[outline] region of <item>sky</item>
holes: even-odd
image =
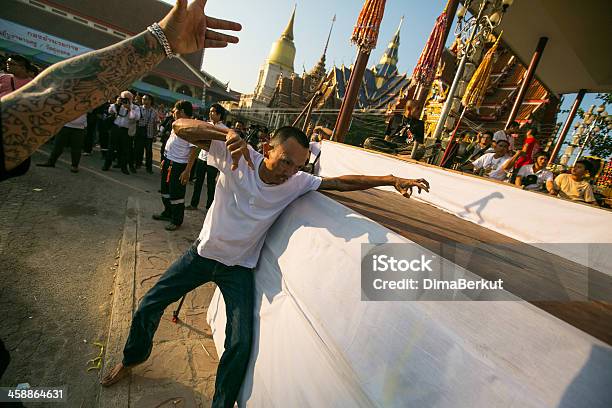
[[[279,37],[286,26],[296,1],[290,0],[207,0],[206,15],[239,21],[244,29],[238,34],[241,42],[223,49],[206,49],[203,69],[225,83],[229,82],[231,88],[243,93],[253,93],[259,70],[267,57],[272,45]],[[297,2],[296,18],[294,28],[294,41],[296,48],[294,70],[300,74],[303,68],[310,70],[320,59],[334,13],[337,19],[334,26],[327,55],[327,70],[333,65],[351,65],[356,55],[356,47],[349,43],[353,28],[364,0],[304,0]],[[446,5],[446,0],[387,0],[377,47],[370,58],[369,65],[377,63],[395,32],[403,15],[405,19],[401,30],[398,68],[401,73],[411,73],[427,40],[436,19]],[[595,94],[586,94],[581,106],[585,111],[592,104],[596,104]],[[576,94],[567,94],[561,109],[569,109]],[[563,122],[567,115],[559,114],[558,121]],[[452,42],[454,34],[451,30],[447,44]],[[162,0],[173,5],[174,0]]]

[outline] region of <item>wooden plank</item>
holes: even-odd
[[[358,192],[326,192],[329,197],[414,242],[440,255],[486,279],[494,280],[500,278],[504,279],[506,289],[542,309],[605,342],[612,345],[612,304],[608,302],[590,301],[576,301],[576,299],[585,299],[589,296],[587,278],[595,276],[600,286],[597,290],[612,290],[610,277],[527,244],[513,239],[447,213],[432,206],[415,200],[407,200],[396,193],[372,189]],[[440,244],[459,245],[456,251],[450,251]],[[466,246],[477,247],[472,253]],[[562,301],[549,301],[553,299],[566,299]]]

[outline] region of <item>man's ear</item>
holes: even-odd
[[[269,152],[273,149],[268,142],[264,142],[266,143],[263,143],[263,150],[264,156],[265,158],[269,158]]]

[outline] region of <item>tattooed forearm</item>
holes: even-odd
[[[51,137],[66,123],[93,109],[122,91],[128,88],[130,84],[155,67],[166,55],[157,40],[146,31],[136,36],[106,48],[90,52],[54,65],[45,70],[34,80],[25,86],[1,99],[2,130],[3,134],[6,170],[11,170],[22,162]]]

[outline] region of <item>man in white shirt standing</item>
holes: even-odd
[[[474,174],[475,174],[501,181],[504,181],[508,176],[508,172],[503,167],[506,162],[512,158],[508,153],[508,141],[501,139],[495,144],[494,153],[486,153],[476,160],[472,162],[474,169]]]
[[[169,221],[165,228],[167,231],[174,231],[183,224],[185,205],[186,186],[192,167],[196,160],[197,150],[196,146],[180,138],[172,131],[165,147],[164,156],[162,163],[161,180],[161,194],[164,210],[162,213],[153,215],[153,219],[163,221]],[[190,102],[182,100],[176,103],[172,111],[175,120],[191,118],[193,114],[193,108]]]
[[[514,121],[513,120],[507,130],[500,130],[494,133],[493,140],[494,144],[501,140],[506,140],[509,146],[509,151],[514,151],[515,140],[518,136],[519,126],[518,122]]]
[[[214,194],[217,176],[219,172],[214,166],[208,165],[207,160],[208,153],[205,149],[201,149],[196,163],[194,187],[190,204],[186,209],[189,210],[196,210],[199,204],[204,181],[206,178],[207,186],[207,200],[206,209],[208,210],[212,204],[214,198]],[[227,116],[227,110],[217,103],[214,103],[209,110],[209,123],[222,129],[228,129],[224,122]]]
[[[133,102],[133,94],[127,90],[120,93],[119,103],[111,104],[109,108],[109,113],[115,117],[111,131],[111,138],[108,152],[106,156],[105,163],[102,169],[104,171],[108,171],[112,164],[115,154],[118,156],[119,166],[124,174],[130,174],[127,168],[130,150],[131,137],[127,134],[131,125],[140,118],[140,110]]]
[[[300,130],[289,126],[278,129],[261,155],[253,149],[234,131],[221,130],[205,122],[193,120],[177,120],[172,127],[177,135],[208,150],[208,162],[220,169],[220,178],[216,186],[215,199],[207,214],[199,237],[192,247],[168,269],[156,284],[144,297],[133,317],[129,336],[124,349],[124,359],[102,379],[102,385],[108,386],[128,375],[130,368],[145,361],[151,353],[154,334],[165,308],[188,292],[211,280],[218,285],[226,302],[227,318],[225,350],[219,361],[212,407],[233,407],[243,380],[250,357],[253,327],[254,287],[253,269],[257,264],[267,231],[287,206],[302,195],[315,190],[339,190],[344,191],[361,190],[384,185],[393,186],[406,197],[410,197],[413,187],[427,191],[430,185],[424,180],[411,180],[388,176],[375,177],[354,175],[329,178],[322,178],[300,171],[309,156],[308,137]]]
[[[81,151],[85,135],[85,129],[87,126],[87,114],[83,114],[76,119],[64,125],[64,126],[56,136],[54,146],[50,156],[46,162],[36,164],[40,167],[54,167],[57,160],[61,155],[65,146],[70,146],[71,150],[71,167],[70,171],[74,173],[78,173],[78,168],[81,156]]]

